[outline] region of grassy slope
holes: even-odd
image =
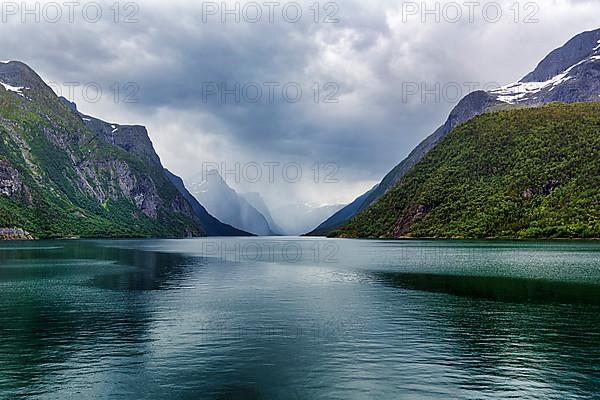
[[[110,160],[123,160],[136,174],[148,176],[156,183],[161,196],[168,203],[176,194],[176,190],[167,184],[162,169],[147,164],[117,147],[107,144],[88,131],[78,117],[52,94],[43,91],[31,94],[34,101],[26,100],[15,94],[0,89],[0,160],[6,161],[19,172],[20,178],[30,191],[32,203],[28,204],[22,199],[13,199],[0,195],[0,227],[20,227],[30,232],[37,238],[50,238],[75,236],[90,237],[127,237],[182,236],[187,232],[197,229],[197,225],[183,216],[163,211],[156,220],[146,216],[132,203],[124,198],[102,204],[88,194],[81,191],[74,183],[77,179],[77,173],[70,158],[49,136],[73,139],[73,143],[66,144],[79,160],[90,160],[100,163]],[[101,186],[105,188],[116,185],[104,171],[97,169]],[[30,150],[24,152],[24,146]]]
[[[415,166],[394,188],[374,205],[358,215],[332,235],[355,237],[455,237],[476,238],[495,237],[518,238],[600,238],[600,103],[578,103],[569,105],[553,104],[541,107],[493,112],[478,117],[456,128]]]

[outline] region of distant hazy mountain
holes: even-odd
[[[272,211],[278,223],[278,224],[286,235],[302,235],[316,228],[319,223],[328,218],[345,206],[343,205],[332,205],[317,207],[305,204],[289,204]]]
[[[254,235],[221,222],[210,214],[186,188],[182,179],[165,169],[165,173],[170,180],[192,207],[196,215],[201,222],[207,236],[251,236]]]
[[[272,233],[279,235],[283,234],[282,229],[278,227],[277,223],[274,221],[272,216],[264,200],[260,194],[256,192],[249,192],[240,194],[246,201],[264,216],[267,222]]]
[[[489,110],[496,109],[500,106],[510,107],[517,106],[537,106],[557,101],[567,103],[596,101],[600,99],[600,29],[579,34],[571,39],[563,46],[553,51],[539,63],[535,70],[517,82],[498,89],[486,92],[478,91],[469,94],[462,99],[452,111],[446,122],[416,147],[406,158],[384,177],[380,184],[373,190],[360,197],[340,212],[338,216],[324,227],[320,228],[311,234],[324,234],[342,225],[359,213],[375,203],[386,193],[419,161],[442,139],[457,126]]]
[[[191,194],[205,207],[208,212],[221,221],[238,229],[258,235],[276,235],[277,233],[272,230],[266,217],[248,202],[244,197],[240,195],[226,183],[216,171],[213,173],[203,175],[198,175],[190,180],[188,187]]]

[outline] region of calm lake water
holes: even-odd
[[[180,240],[67,241],[0,244],[0,399],[266,399],[270,400],[329,399],[583,399],[600,398],[600,242],[524,242],[406,241],[402,242],[282,238],[212,239]]]

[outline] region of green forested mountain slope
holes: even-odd
[[[0,70],[0,199],[0,227],[16,227],[24,229],[37,238],[68,237],[72,236],[99,237],[195,236],[203,233],[202,228],[189,205],[167,178],[159,161],[142,157],[121,147],[109,143],[87,127],[79,114],[56,96],[30,68],[19,62],[2,63]]]
[[[456,127],[476,116],[498,107],[528,106],[539,106],[555,102],[570,103],[600,101],[600,28],[577,34],[560,47],[552,51],[538,64],[534,70],[518,81],[502,87],[484,91],[475,91],[468,94],[457,103],[450,113],[445,123],[427,137],[402,161],[387,174],[378,185],[332,216],[310,234],[315,235],[327,234],[345,224],[353,217],[374,204],[385,194],[426,154],[442,139]]]
[[[351,237],[453,237],[476,238],[496,237],[517,238],[600,238],[600,103],[580,103],[570,104],[554,103],[543,107],[518,109],[487,113],[456,128],[407,173],[391,190],[376,203],[355,217],[332,235]]]

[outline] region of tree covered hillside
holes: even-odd
[[[477,117],[455,129],[406,174],[391,191],[332,235],[346,237],[445,237],[484,238],[489,237],[514,238],[600,238],[600,103],[582,103],[568,104],[556,103],[541,107],[516,109],[492,112]]]

